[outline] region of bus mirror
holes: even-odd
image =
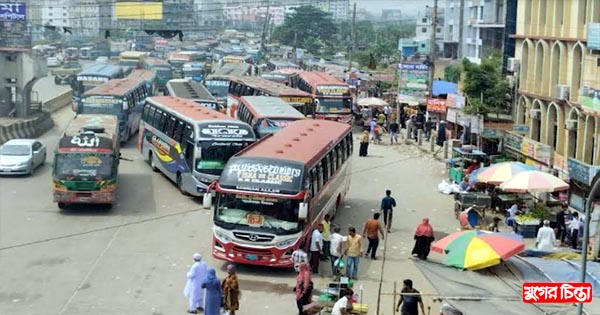
[[[206,209],[208,209],[212,207],[212,194],[209,192],[205,193],[204,192],[203,199],[203,207]]]
[[[303,202],[299,204],[298,220],[304,220],[307,218],[308,212],[308,204]]]

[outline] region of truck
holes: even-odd
[[[64,64],[60,67],[51,69],[51,73],[54,77],[54,83],[58,85],[70,85],[72,81],[76,79],[78,73],[82,72],[82,67],[80,63],[76,61],[69,61]]]

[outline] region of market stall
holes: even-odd
[[[449,171],[449,178],[453,181],[458,183],[464,179],[465,173],[470,166],[475,163],[480,163],[480,165],[487,162],[488,158],[487,154],[470,146],[464,146],[460,148],[453,148],[452,157],[448,161],[447,167]]]

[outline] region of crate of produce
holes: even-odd
[[[517,233],[523,237],[524,238],[536,238],[537,236],[537,225],[529,225],[517,224]]]

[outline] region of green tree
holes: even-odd
[[[337,27],[330,15],[330,14],[312,6],[303,6],[294,9],[293,13],[286,15],[283,25],[276,28],[273,33],[273,38],[283,44],[293,46],[305,48],[311,53],[315,54],[319,54],[321,48],[327,45],[333,45],[333,42],[336,41],[336,35],[338,31]]]
[[[508,112],[509,108],[506,95],[510,95],[510,88],[508,83],[502,75],[502,62],[501,58],[497,53],[492,56],[483,59],[480,65],[472,63],[465,58],[462,63],[465,74],[463,82],[463,90],[469,98],[469,111],[474,112],[478,111],[482,114],[493,113],[497,115]]]
[[[444,78],[445,80],[450,82],[457,83],[460,81],[462,73],[460,66],[448,65],[444,70]]]

